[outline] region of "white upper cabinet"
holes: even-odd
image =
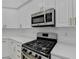
[[[56,27],[61,27],[68,26],[68,0],[56,0]]]
[[[2,57],[5,57],[10,56],[10,52],[9,54],[10,50],[9,48],[10,48],[8,43],[9,43],[8,39],[4,38],[2,40],[2,50],[3,48],[2,53]]]
[[[9,51],[11,59],[21,59],[21,45],[23,44],[12,39],[8,40],[11,42],[8,43],[10,47],[9,50],[10,48],[10,53]]]
[[[73,17],[74,25],[76,25],[76,0],[73,0],[73,9],[72,7],[73,13]]]
[[[75,18],[76,20],[76,0],[73,0],[73,15]]]
[[[75,25],[75,19],[73,19],[73,15],[75,14],[75,9],[73,12],[73,8],[75,4],[73,4],[73,0],[56,0],[56,27],[74,27]]]

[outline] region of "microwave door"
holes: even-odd
[[[44,23],[44,15],[40,15],[38,16],[32,17],[32,24]]]

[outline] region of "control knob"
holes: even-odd
[[[28,52],[26,51],[28,50],[24,49],[21,51]]]
[[[33,52],[29,52],[29,55],[33,54],[31,53]]]
[[[41,56],[39,56],[38,59],[41,59]]]
[[[35,57],[36,58],[39,56],[36,54]]]

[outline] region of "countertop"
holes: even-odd
[[[72,45],[66,45],[59,43],[58,42],[54,48],[51,53],[53,54],[51,55],[55,55],[61,58],[62,59],[62,58],[67,59],[76,59],[76,47]]]
[[[1,38],[6,38],[15,40],[19,42],[24,43],[34,40],[33,38],[30,38],[26,36],[27,37],[21,36],[4,36]]]
[[[74,46],[69,45],[65,45],[61,43],[58,42],[54,48],[51,53],[53,57],[54,54],[56,57],[61,57],[58,59],[76,59],[76,47]],[[35,39],[27,37],[17,36],[3,36],[3,38],[7,38],[15,40],[19,42],[26,43],[24,42],[28,42],[33,40]],[[52,59],[53,59],[53,58],[52,57]]]

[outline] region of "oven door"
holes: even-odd
[[[21,52],[22,58],[20,59],[36,59],[34,56],[30,55],[27,53],[26,54],[22,53]]]

